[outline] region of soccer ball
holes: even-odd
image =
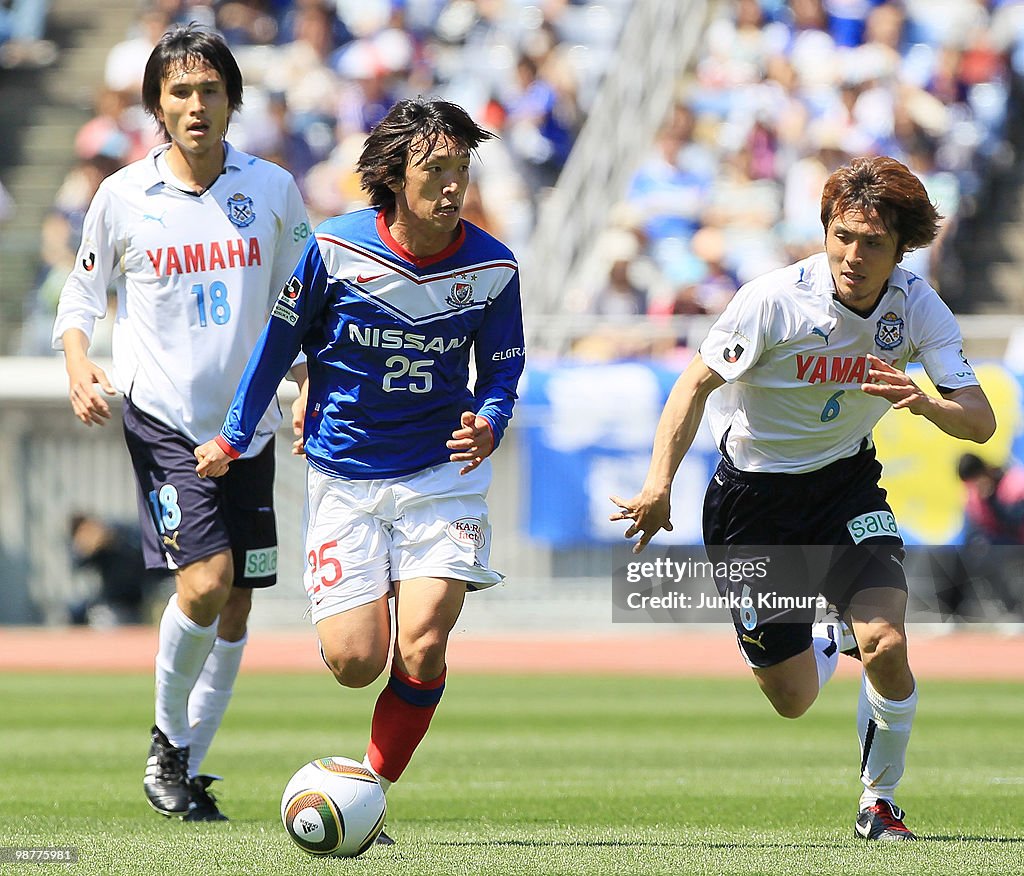
[[[284,791],[281,804],[281,817],[288,835],[298,846],[311,855],[326,857],[355,857],[372,845],[383,827],[386,813],[386,803],[383,791],[375,775],[359,762],[345,757],[326,757],[314,760],[301,767],[291,778]]]

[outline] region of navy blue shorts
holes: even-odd
[[[779,663],[809,648],[816,603],[821,596],[844,611],[856,593],[869,588],[895,588],[907,591],[903,544],[884,490],[878,485],[882,469],[872,447],[810,473],[788,474],[739,471],[726,456],[721,460],[706,493],[703,512],[703,533],[709,559],[744,573],[715,578],[720,593],[733,596],[732,612],[740,647],[750,665],[764,668]]]
[[[255,458],[235,460],[224,477],[200,479],[195,471],[194,442],[138,409],[126,398],[123,413],[125,439],[135,472],[146,568],[177,569],[230,548],[234,563],[234,586],[246,588],[270,587],[276,583],[277,559],[277,538],[273,496],[275,461],[273,441]]]

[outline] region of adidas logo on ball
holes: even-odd
[[[290,838],[304,851],[314,856],[333,857],[354,857],[366,851],[380,834],[386,814],[386,803],[383,791],[375,775],[358,761],[342,757],[327,757],[315,760],[301,767],[293,776],[284,790],[281,803],[282,822]]]

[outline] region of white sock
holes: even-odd
[[[882,799],[893,801],[896,788],[904,773],[906,754],[918,698],[916,687],[908,698],[898,701],[887,699],[876,692],[864,673],[858,707],[858,729],[862,759],[861,778],[865,789],[860,798],[860,810]]]
[[[190,620],[179,608],[176,595],[172,595],[162,616],[159,627],[159,644],[156,659],[156,697],[155,724],[175,747],[185,747],[192,741],[187,711],[187,701],[214,643],[217,626],[216,620],[209,627],[203,627]]]
[[[831,678],[835,672],[839,661],[839,650],[836,640],[829,633],[831,624],[814,624],[812,631],[812,650],[814,655],[818,676],[819,692]]]
[[[377,773],[373,768],[369,760],[368,755],[365,755],[362,765],[376,776],[383,791],[386,794],[393,783],[389,780]]]
[[[239,671],[247,635],[238,641],[230,642],[218,637],[203,666],[202,671],[188,698],[187,711],[192,733],[189,766],[189,776],[196,776],[231,699],[234,683]]]

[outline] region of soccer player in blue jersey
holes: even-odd
[[[161,617],[156,665],[156,709],[143,787],[150,803],[159,813],[195,821],[225,820],[208,789],[214,777],[198,773],[230,700],[245,645],[253,590],[276,582],[277,540],[273,503],[274,433],[282,413],[275,403],[231,477],[215,483],[195,477],[193,448],[217,433],[233,391],[280,290],[311,233],[302,199],[291,176],[278,166],[237,150],[224,140],[231,115],[242,103],[241,71],[221,37],[192,25],[166,33],[150,55],[143,82],[143,103],[163,129],[167,142],[103,182],[87,213],[77,262],[60,295],[53,345],[64,350],[73,411],[85,425],[104,424],[112,414],[99,390],[124,393],[124,433],[137,479],[146,565],[176,571],[176,591]],[[117,288],[112,381],[87,355],[95,322],[106,313],[108,284]]]
[[[704,539],[710,554],[725,558],[755,556],[801,564],[785,569],[777,584],[792,594],[794,577],[814,595],[821,591],[838,609],[833,623],[812,627],[811,619],[780,622],[764,609],[733,611],[739,647],[762,690],[780,715],[794,719],[805,713],[834,672],[840,651],[861,657],[864,670],[858,712],[862,785],[855,835],[868,840],[914,840],[892,798],[902,776],[918,692],[908,662],[905,623],[907,584],[902,565],[903,543],[883,489],[871,436],[872,428],[889,408],[920,415],[951,436],[985,443],[996,428],[992,408],[963,352],[959,328],[949,309],[926,282],[898,266],[905,252],[934,241],[939,217],[919,180],[901,163],[886,157],[856,159],[832,174],[824,187],[821,208],[825,252],[751,281],[738,292],[672,390],[656,432],[651,464],[641,493],[629,500],[611,497],[620,509],[610,519],[631,521],[625,537],[642,534],[634,550],[640,551],[660,529],[670,529],[670,485],[707,406],[710,425],[724,455],[704,498]],[[926,394],[904,370],[910,361],[921,362],[939,394]],[[734,595],[763,586],[754,579],[716,584]],[[830,557],[824,576],[812,578],[804,562]],[[799,551],[809,545],[835,548]]]
[[[300,349],[306,353],[309,375],[304,434],[308,466],[305,584],[325,661],[341,685],[364,688],[387,667],[391,637],[390,599],[393,595],[396,633],[389,680],[374,709],[366,762],[386,789],[400,777],[425,732],[444,689],[447,641],[468,592],[492,586],[502,578],[488,566],[491,535],[485,498],[491,477],[489,460],[508,424],[525,360],[518,267],[509,249],[461,217],[473,149],[491,137],[458,106],[441,100],[402,100],[369,134],[357,167],[373,208],[329,219],[319,227],[279,299],[243,377],[219,435],[195,450],[199,475],[219,477],[248,445],[278,382]],[[469,387],[471,356],[476,382]]]

